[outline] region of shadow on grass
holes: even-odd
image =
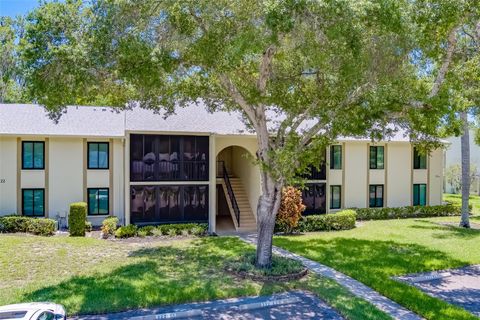
[[[334,268],[362,282],[403,305],[429,319],[473,319],[471,315],[465,311],[436,298],[431,297],[412,286],[391,279],[392,276],[463,266],[467,263],[453,258],[442,252],[430,249],[421,245],[399,243],[392,241],[366,240],[347,238],[337,238],[326,240],[319,238],[295,238],[281,237],[275,239],[274,244],[296,253]]]
[[[424,224],[422,225],[415,225],[409,226],[409,228],[416,229],[432,230],[437,231],[442,231],[442,233],[436,233],[432,234],[432,237],[439,239],[459,238],[460,239],[471,239],[480,238],[480,230],[474,229],[469,229],[463,228],[453,225],[444,225],[439,222],[428,221],[424,220],[415,220],[416,222]]]
[[[161,246],[141,249],[131,252],[128,258],[124,261],[119,261],[120,266],[116,269],[101,273],[96,273],[86,276],[76,276],[58,284],[40,289],[24,295],[23,300],[28,301],[52,301],[64,304],[70,314],[104,313],[128,309],[215,299],[256,294],[258,290],[251,281],[238,281],[223,272],[224,262],[251,248],[236,238],[201,238],[185,246]]]

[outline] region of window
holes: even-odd
[[[330,169],[342,169],[342,146],[340,145],[334,145],[330,147]]]
[[[326,147],[320,155],[319,156],[320,160],[319,158],[318,166],[316,165],[310,165],[307,173],[303,175],[303,178],[307,180],[326,180]]]
[[[425,154],[420,153],[418,149],[416,148],[414,148],[414,165],[413,163],[414,169],[426,169],[427,167],[427,155]]]
[[[382,146],[370,146],[370,169],[384,169],[384,147]]]
[[[88,142],[88,169],[109,169],[109,142]]]
[[[183,186],[175,185],[147,186],[131,186],[131,196],[130,200],[131,218],[132,223],[170,223],[193,222],[208,222],[208,185],[187,185]]]
[[[425,206],[426,204],[426,199],[427,189],[426,184],[414,184],[413,187],[413,205],[416,206]]]
[[[88,188],[87,192],[88,194],[88,215],[109,215],[109,188]]]
[[[131,181],[209,181],[208,172],[209,137],[205,136],[143,135],[132,134],[130,137],[130,148],[131,158],[130,167]]]
[[[44,142],[37,142],[23,141],[22,144],[22,169],[44,169]]]
[[[37,320],[54,320],[55,318],[54,314],[50,312],[46,311],[42,313],[38,316]]]
[[[369,207],[383,207],[383,200],[384,186],[382,185],[370,185],[369,190]]]
[[[341,186],[337,185],[335,185],[330,187],[330,209],[340,209],[341,207]]]
[[[312,184],[307,184],[305,189],[302,192],[302,198],[303,202],[306,207],[305,211],[304,211],[303,215],[320,214],[326,213],[326,188],[325,183],[316,183]]]
[[[22,209],[23,215],[28,216],[44,216],[45,212],[44,203],[45,198],[44,195],[44,189],[22,189]]]

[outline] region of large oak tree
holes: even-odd
[[[30,95],[57,116],[68,104],[103,104],[121,108],[135,106],[172,112],[177,108],[201,101],[211,110],[239,110],[245,122],[258,137],[256,160],[261,170],[261,193],[257,209],[258,242],[256,259],[258,267],[268,267],[271,262],[274,223],[284,185],[302,182],[298,177],[309,170],[309,165],[318,165],[320,150],[340,136],[368,136],[375,140],[387,138],[401,128],[414,141],[436,142],[438,124],[453,111],[439,94],[451,61],[450,51],[453,46],[450,35],[457,27],[454,19],[441,21],[434,29],[419,12],[428,16],[433,7],[426,1],[394,0],[283,0],[242,0],[97,0],[87,4],[77,1],[45,4],[28,16],[25,36],[21,40],[25,74]],[[443,45],[428,68],[422,67],[422,46],[432,32]],[[459,14],[452,9],[453,17]]]

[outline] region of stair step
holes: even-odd
[[[256,231],[256,225],[255,227],[247,226],[240,226],[238,229],[238,231]]]

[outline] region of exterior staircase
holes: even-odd
[[[242,183],[240,179],[236,177],[231,176],[230,179],[231,184],[238,206],[240,210],[240,225],[236,230],[242,232],[252,231],[256,231],[256,220],[251,208],[248,198]]]

